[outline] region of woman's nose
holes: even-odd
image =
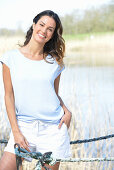
[[[46,28],[44,28],[46,27],[42,28],[42,32],[45,33],[46,33]]]

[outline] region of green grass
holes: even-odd
[[[91,35],[89,34],[74,34],[70,35],[63,35],[64,39],[67,40],[83,40],[89,36]]]
[[[68,34],[70,35],[66,34],[68,35],[64,34],[63,37],[66,41],[69,40],[83,40],[90,37],[91,35],[98,36],[110,35],[114,34],[114,32],[93,32],[89,33],[77,34]]]

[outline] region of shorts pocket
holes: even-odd
[[[63,126],[64,126],[68,129],[67,125],[64,123],[63,122]]]

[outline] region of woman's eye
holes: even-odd
[[[43,24],[39,24],[42,26],[43,26]]]
[[[52,32],[52,29],[50,29],[48,30]]]

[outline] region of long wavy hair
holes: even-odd
[[[52,38],[47,42],[46,43],[44,46],[43,53],[45,54],[49,54],[54,58],[55,56],[57,63],[61,66],[63,66],[64,65],[63,60],[64,55],[65,51],[65,41],[62,36],[63,32],[63,29],[62,24],[60,20],[60,19],[57,14],[50,10],[46,10],[42,12],[35,16],[34,20],[33,18],[33,23],[35,23],[35,25],[42,16],[47,16],[51,17],[55,20],[56,24],[56,27],[53,34]],[[23,46],[22,47],[27,45],[29,42],[32,36],[33,31],[33,27],[31,26],[27,32],[25,41]],[[46,61],[46,57],[44,54],[43,56]]]

